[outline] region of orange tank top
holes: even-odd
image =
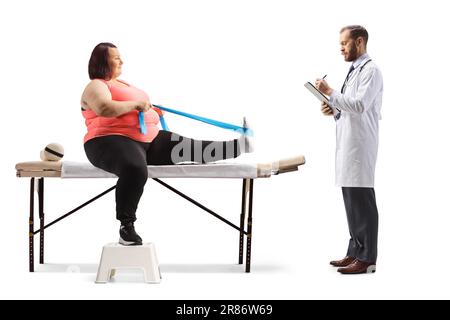
[[[155,110],[151,109],[145,113],[145,121],[147,128],[147,134],[142,134],[140,130],[138,115],[138,111],[134,110],[118,117],[103,117],[99,116],[92,110],[82,110],[82,114],[85,119],[85,123],[87,128],[87,133],[84,138],[84,142],[97,137],[111,135],[121,135],[126,136],[134,140],[142,142],[150,142],[155,138],[159,131],[158,125],[159,121],[159,116]],[[99,79],[107,85],[111,93],[112,100],[119,101],[149,101],[149,97],[145,92],[122,81],[120,81],[128,86],[113,85],[101,79]]]

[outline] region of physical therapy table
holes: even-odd
[[[246,262],[245,271],[250,273],[252,234],[253,185],[256,178],[269,178],[274,175],[298,170],[298,166],[305,164],[305,159],[302,155],[273,162],[265,163],[241,163],[228,160],[205,164],[185,164],[162,166],[148,166],[149,177],[163,186],[214,216],[239,232],[239,264],[243,264],[244,248],[244,235],[246,238]],[[44,178],[59,178],[63,179],[78,178],[117,178],[116,176],[86,163],[63,161],[30,161],[16,164],[16,176],[22,178],[30,178],[30,190],[29,197],[30,201],[29,230],[29,271],[34,273],[34,236],[39,233],[40,237],[39,246],[39,263],[44,264],[44,230],[115,189],[113,186],[51,222],[45,225],[44,200]],[[238,226],[161,180],[161,178],[222,178],[243,179],[240,222]],[[35,230],[34,214],[35,208],[35,191],[38,197],[39,229]]]

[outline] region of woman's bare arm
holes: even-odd
[[[104,117],[117,117],[127,113],[133,110],[143,111],[147,111],[152,107],[148,101],[114,101],[106,84],[98,80],[92,80],[85,89],[82,95],[81,102],[84,109],[91,109],[98,115]]]

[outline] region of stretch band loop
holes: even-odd
[[[169,131],[169,129],[164,118],[164,116],[160,116],[160,122],[163,130],[168,131]]]
[[[211,119],[195,115],[180,111],[153,104],[153,106],[157,108],[167,112],[172,113],[189,118],[209,124],[215,126],[225,129],[230,130],[241,133],[242,134],[250,136],[253,136],[253,132],[251,129],[242,127]],[[160,119],[162,118],[161,116]]]
[[[138,115],[139,119],[140,130],[143,135],[147,134],[147,128],[145,123],[144,114],[141,110]]]

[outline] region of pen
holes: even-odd
[[[322,79],[324,79],[328,76],[326,75],[328,74],[324,75]]]

